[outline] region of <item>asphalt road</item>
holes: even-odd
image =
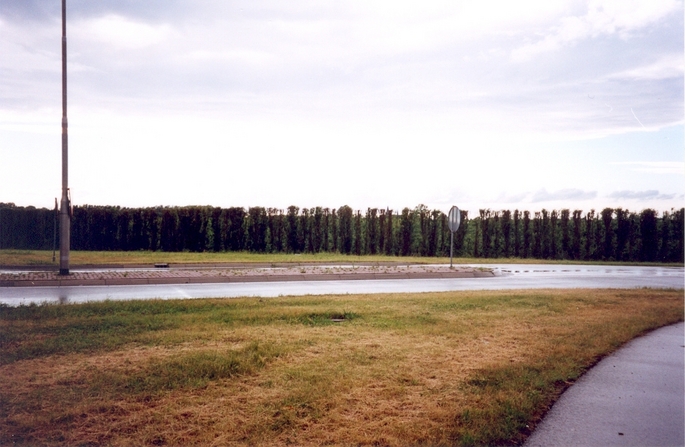
[[[0,287],[0,303],[14,306],[23,304],[49,302],[81,302],[92,301],[160,298],[165,299],[219,297],[271,297],[301,295],[447,291],[460,290],[490,290],[560,288],[684,288],[685,270],[681,267],[605,266],[571,265],[482,264],[477,266],[495,269],[496,277],[487,278],[372,280],[364,280],[243,283],[149,285],[93,286],[45,287]]]

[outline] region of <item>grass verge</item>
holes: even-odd
[[[683,320],[683,291],[646,290],[558,290],[326,296],[268,299],[109,302],[78,305],[0,307],[0,399],[0,444],[37,445],[252,445],[259,444],[278,445],[496,445],[520,443],[562,391],[596,361],[643,332]]]
[[[370,263],[433,264],[446,264],[450,262],[449,257],[412,257],[373,255],[356,256],[336,253],[298,254],[266,254],[243,252],[200,253],[180,252],[122,251],[70,251],[70,265],[151,265],[160,263],[175,264],[246,263],[260,263],[275,264],[290,263],[294,264],[303,263]],[[58,266],[58,262],[52,262],[53,251],[0,249],[0,266]],[[513,258],[453,258],[454,264],[476,264],[480,263],[501,264],[515,263],[523,264],[617,264],[616,262],[544,260]],[[619,263],[625,265],[682,266],[682,263]]]

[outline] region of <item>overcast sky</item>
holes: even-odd
[[[446,211],[454,204],[475,213],[479,208],[528,210],[621,207],[636,211],[651,207],[661,211],[685,205],[683,2],[678,0],[544,1],[381,1],[67,0],[69,156],[69,182],[74,204],[137,206],[173,205],[338,207],[347,204],[356,209],[413,207],[421,203]],[[0,202],[51,207],[61,191],[61,0],[3,0],[0,9]]]

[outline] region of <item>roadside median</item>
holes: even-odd
[[[154,284],[225,283],[306,281],[374,280],[391,279],[485,278],[495,276],[491,270],[461,266],[452,268],[445,265],[332,265],[327,266],[304,265],[277,267],[213,266],[171,266],[161,268],[150,267],[132,268],[73,268],[69,275],[64,276],[55,271],[37,270],[16,271],[10,270],[0,271],[0,287],[75,286],[139,285]]]

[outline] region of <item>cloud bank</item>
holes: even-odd
[[[637,200],[624,191],[661,191],[640,203],[674,204],[683,191],[683,0],[578,0],[505,2],[490,0],[439,1],[426,3],[376,1],[356,2],[263,1],[68,0],[70,158],[74,198],[96,204],[144,205],[198,203],[277,206],[300,205],[411,206],[456,189],[478,209],[506,203],[594,206],[601,201]],[[59,139],[61,111],[61,34],[59,1],[5,0],[0,11],[0,201],[50,205],[53,187],[59,186]]]
[[[607,196],[613,199],[626,199],[642,201],[649,200],[670,200],[676,198],[678,194],[662,194],[657,190],[636,191],[626,190],[616,191],[612,193]]]

